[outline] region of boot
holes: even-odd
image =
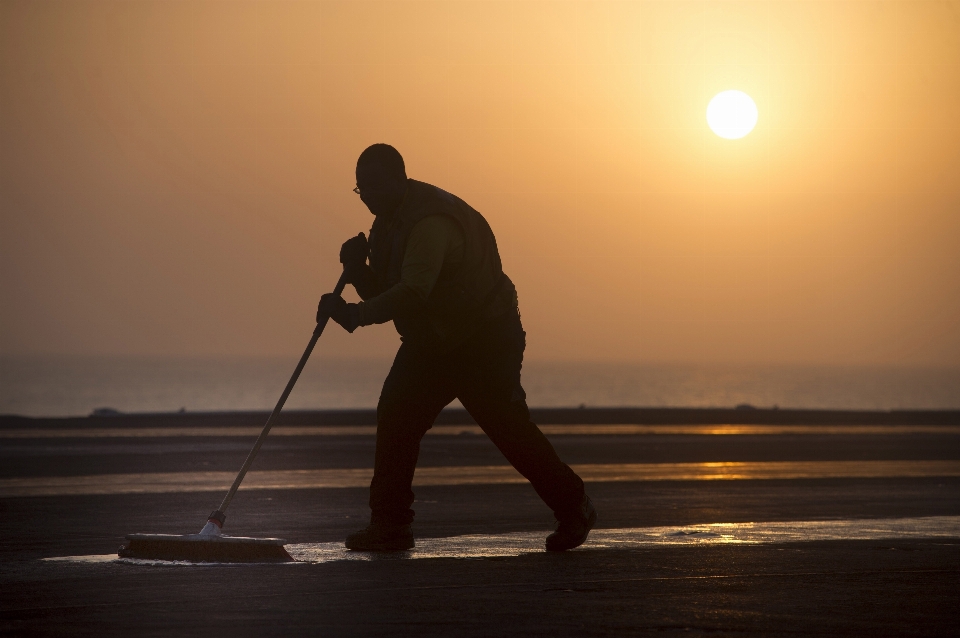
[[[346,538],[345,545],[347,549],[359,551],[401,551],[415,548],[415,542],[409,525],[391,525],[380,523],[371,523],[368,527],[351,534]]]
[[[556,531],[548,536],[545,543],[547,551],[565,551],[579,546],[584,543],[590,531],[597,522],[597,513],[589,497],[585,495],[577,511],[571,516],[558,520]]]

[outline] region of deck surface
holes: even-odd
[[[960,430],[952,425],[840,426],[558,425],[545,428],[562,458],[583,471],[599,513],[598,529],[581,549],[559,555],[542,552],[542,539],[552,528],[552,515],[475,427],[445,426],[424,439],[417,481],[416,551],[395,555],[363,555],[342,550],[343,536],[366,523],[366,488],[375,447],[371,429],[365,425],[287,427],[267,442],[227,515],[227,534],[287,538],[295,565],[174,565],[118,561],[114,553],[129,533],[197,533],[252,444],[251,432],[231,426],[169,425],[131,435],[119,416],[104,426],[49,428],[33,437],[23,423],[0,434],[0,633],[62,635],[390,636],[603,635],[955,635],[960,611]]]

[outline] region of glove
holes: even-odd
[[[318,323],[329,317],[344,328],[347,332],[352,333],[359,325],[359,304],[348,304],[341,296],[330,293],[322,295],[318,305],[318,309],[316,318]]]
[[[357,236],[353,237],[342,244],[340,252],[340,262],[344,265],[344,270],[351,271],[365,265],[369,252],[369,248],[367,240],[363,233],[359,233]]]

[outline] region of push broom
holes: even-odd
[[[128,543],[120,548],[118,555],[123,558],[200,562],[284,562],[293,560],[284,547],[285,540],[274,538],[233,537],[222,534],[226,511],[289,396],[327,323],[330,317],[323,317],[317,324],[310,340],[297,366],[233,483],[217,510],[211,513],[200,533],[183,535],[159,534],[131,534],[126,536]],[[334,294],[340,295],[345,287],[347,273],[343,273],[337,283]]]

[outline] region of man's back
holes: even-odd
[[[454,347],[486,320],[517,308],[517,297],[514,285],[503,272],[495,237],[489,225],[480,213],[458,198],[434,186],[409,179],[407,190],[398,211],[390,216],[378,216],[370,233],[370,267],[382,292],[374,297],[366,299],[360,307],[360,326],[393,320],[401,336],[447,350]]]

